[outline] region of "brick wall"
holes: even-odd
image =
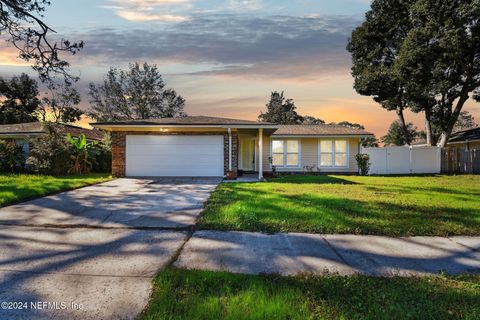
[[[126,173],[126,136],[129,135],[224,135],[224,173],[228,172],[228,151],[229,141],[227,133],[217,132],[125,132],[114,132],[111,133],[112,155],[112,175],[115,177],[125,177]],[[238,135],[232,132],[232,167],[233,171],[236,171],[238,167]]]

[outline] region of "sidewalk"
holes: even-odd
[[[335,274],[344,275],[363,274],[375,276],[403,276],[436,274],[442,272],[450,274],[471,273],[480,273],[480,237],[421,237],[395,238],[376,236],[338,235],[323,235],[292,233],[284,234],[269,234],[242,232],[197,231],[185,245],[181,254],[175,263],[176,267],[251,274],[274,273],[285,275],[294,275],[307,273],[316,274]]]

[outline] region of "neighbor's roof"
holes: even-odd
[[[9,124],[4,125],[0,125],[0,136],[20,136],[40,134],[46,133],[45,127],[44,123],[40,122],[33,122],[31,123]],[[88,140],[101,140],[103,137],[103,133],[96,129],[92,129],[94,130],[63,124],[54,124],[55,126],[60,127],[66,132],[64,133],[69,133],[74,136],[78,136],[83,133]]]
[[[306,124],[304,125],[281,125],[277,131],[272,135],[277,136],[331,136],[354,135],[373,135],[373,134],[364,130],[343,126],[338,125],[326,124]]]
[[[454,143],[471,141],[480,140],[480,127],[470,129],[457,132],[452,134],[449,140],[449,143]]]
[[[186,117],[165,118],[157,119],[129,120],[124,121],[102,122],[92,123],[93,126],[101,126],[116,125],[120,126],[124,125],[128,126],[137,125],[141,126],[162,125],[231,125],[276,125],[271,123],[246,120],[233,119],[217,117],[199,116],[188,116]]]

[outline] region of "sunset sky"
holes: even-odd
[[[368,97],[359,96],[352,88],[353,79],[350,74],[351,60],[345,49],[349,35],[355,26],[359,25],[369,7],[370,0],[126,0],[53,0],[44,20],[63,37],[73,40],[84,40],[87,46],[78,56],[69,59],[74,73],[80,75],[81,81],[78,85],[83,97],[82,108],[88,108],[88,82],[100,82],[110,66],[125,67],[129,62],[144,61],[158,65],[169,87],[173,88],[187,100],[186,112],[191,115],[205,115],[249,119],[255,119],[265,106],[272,90],[284,90],[287,97],[294,99],[300,114],[316,116],[330,122],[346,120],[363,124],[378,137],[384,135],[396,115],[385,111]],[[16,52],[3,42],[0,46],[0,75],[6,77],[23,72],[35,74],[16,57]],[[466,108],[480,121],[480,104],[469,101]],[[408,114],[408,120],[423,128],[422,116]]]

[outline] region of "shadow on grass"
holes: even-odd
[[[338,176],[322,175],[307,175],[303,176],[299,175],[294,175],[290,176],[282,176],[275,178],[269,179],[269,182],[279,183],[302,184],[340,184],[349,185],[358,184],[358,183],[345,179],[339,178]]]
[[[363,276],[343,277],[336,276],[310,277],[250,276],[220,272],[198,271],[189,271],[169,268],[160,273],[155,280],[155,289],[149,306],[143,314],[143,319],[155,319],[159,317],[174,319],[307,319],[315,318],[328,319],[417,319],[474,319],[480,317],[479,298],[479,276],[411,278],[371,278]]]
[[[326,194],[319,194],[312,192],[301,194],[288,194],[275,189],[266,191],[247,185],[222,185],[215,192],[209,200],[200,221],[200,229],[261,231],[266,232],[300,232],[370,234],[393,236],[432,235],[444,236],[455,235],[480,235],[480,212],[474,208],[454,208],[436,205],[422,204],[411,202],[389,202],[381,198],[375,198],[367,200],[357,200]]]

